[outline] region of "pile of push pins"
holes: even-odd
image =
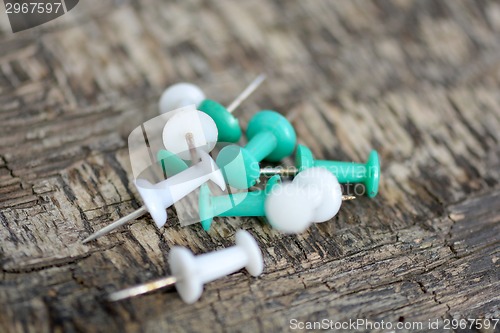
[[[167,178],[154,183],[142,178],[135,179],[135,184],[144,204],[141,208],[94,233],[82,242],[89,242],[148,212],[159,229],[167,222],[167,209],[194,191],[198,190],[199,220],[204,230],[209,230],[215,217],[240,216],[263,216],[272,228],[285,233],[300,233],[312,224],[328,221],[338,213],[343,200],[350,200],[356,197],[343,195],[340,184],[364,184],[366,195],[371,198],[377,196],[380,173],[379,157],[376,151],[371,152],[366,164],[350,162],[315,160],[310,150],[306,146],[296,144],[296,133],[290,121],[279,113],[269,110],[260,111],[251,118],[246,129],[247,144],[243,146],[236,145],[243,135],[239,122],[231,113],[265,80],[265,75],[259,75],[227,108],[212,100],[206,99],[204,93],[197,87],[188,83],[179,83],[168,88],[160,98],[160,113],[168,117],[162,132],[163,149],[155,153],[158,162]],[[224,276],[245,267],[252,276],[259,276],[263,270],[263,262],[261,252],[256,242],[248,232],[240,230],[236,233],[236,246],[215,252],[194,257],[188,249],[177,247],[172,248],[169,255],[169,263],[172,276],[116,292],[108,296],[108,300],[115,301],[146,293],[175,284],[182,299],[188,303],[193,303],[201,296],[203,284]],[[246,190],[261,182],[261,176],[269,177],[262,190],[214,195],[207,183],[211,181],[223,191],[227,189]],[[261,161],[278,162],[292,154],[296,150],[294,167],[261,167]],[[221,148],[215,161],[209,153],[222,142],[232,143]],[[292,177],[292,181],[280,179]]]

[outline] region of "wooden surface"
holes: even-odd
[[[496,1],[224,1],[82,1],[68,14],[52,22],[24,32],[12,34],[5,14],[0,17],[0,332],[62,332],[287,331],[290,320],[311,321],[327,318],[336,321],[365,318],[375,321],[424,321],[451,318],[498,318],[500,314],[500,145],[500,3]],[[381,192],[375,200],[364,198],[345,203],[337,217],[296,236],[282,236],[254,218],[228,218],[219,220],[208,234],[199,226],[181,227],[175,222],[158,231],[148,216],[90,245],[81,245],[81,239],[140,205],[140,198],[133,186],[126,137],[138,124],[157,115],[157,101],[164,87],[181,80],[199,84],[211,98],[227,103],[263,70],[269,75],[267,83],[236,112],[244,124],[260,108],[299,113],[294,122],[300,143],[309,145],[318,158],[364,161],[372,148],[379,150],[382,163]],[[202,299],[194,305],[184,305],[175,292],[162,292],[111,305],[101,300],[106,293],[167,274],[166,259],[170,246],[183,244],[198,254],[233,245],[235,229],[248,229],[262,247],[266,272],[257,279],[242,271],[206,285]]]

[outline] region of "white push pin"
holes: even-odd
[[[206,98],[204,92],[197,86],[191,83],[181,82],[168,87],[163,93],[160,98],[159,104],[160,114],[163,114],[168,112],[185,106],[194,104],[198,107]],[[266,74],[261,74],[248,85],[243,92],[234,99],[226,109],[231,114],[241,103],[243,101],[255,91],[266,78]]]
[[[236,234],[236,245],[232,247],[210,253],[194,256],[188,249],[181,247],[173,247],[170,252],[169,257],[169,263],[172,276],[167,277],[112,293],[108,297],[108,301],[117,301],[151,292],[156,290],[174,285],[183,301],[190,304],[196,302],[201,296],[204,284],[215,280],[244,268],[253,276],[259,276],[263,270],[263,261],[261,252],[255,240],[247,231],[239,230]]]
[[[336,215],[340,208],[342,201],[342,193],[340,185],[335,176],[326,169],[318,167],[314,167],[303,171],[296,176],[292,182],[284,182],[275,186],[267,196],[265,203],[265,210],[267,218],[272,227],[285,233],[298,233],[307,229],[311,223],[318,223],[327,221]]]
[[[202,150],[208,153],[214,148],[218,138],[218,132],[217,127],[213,119],[205,113],[197,110],[193,104],[173,111],[166,123],[163,129],[162,136],[165,149],[170,152],[177,155],[184,160],[188,160],[192,158],[192,153],[194,147],[198,150]]]
[[[155,223],[158,228],[164,226],[167,220],[167,213],[166,209],[208,181],[211,180],[220,187],[223,192],[227,188],[222,174],[215,162],[208,153],[199,149],[198,154],[202,160],[174,176],[160,182],[156,184],[152,184],[148,181],[144,179],[138,179],[135,183],[145,205],[135,211],[98,231],[86,238],[82,243],[86,243],[104,235],[134,219],[135,219],[149,212]]]
[[[198,111],[193,107],[176,113],[168,120],[163,132],[164,145],[171,151],[177,153],[184,159],[195,159],[200,158],[201,160],[185,170],[156,184],[152,184],[144,179],[136,179],[135,184],[144,203],[142,207],[112,223],[86,238],[83,243],[88,242],[104,235],[132,220],[136,219],[149,211],[157,227],[161,228],[167,221],[167,214],[166,209],[184,197],[209,180],[213,181],[224,191],[226,186],[223,176],[215,162],[208,153],[212,150],[217,140],[217,129],[212,119],[208,116]]]

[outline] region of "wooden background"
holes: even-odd
[[[500,1],[324,1],[145,1],[105,1],[81,1],[69,14],[36,28],[12,35],[5,13],[0,15],[0,332],[70,332],[277,331],[288,330],[290,320],[345,320],[364,317],[373,321],[424,321],[449,318],[498,318],[500,314],[500,147]],[[346,202],[332,221],[320,224],[297,236],[282,236],[254,218],[230,218],[219,220],[208,234],[200,226],[182,227],[174,222],[158,231],[148,216],[86,246],[80,240],[142,204],[132,183],[126,137],[138,124],[157,115],[157,102],[163,89],[174,82],[189,81],[200,85],[210,97],[227,104],[261,71],[270,75],[265,85],[236,112],[244,124],[260,108],[299,113],[294,123],[300,142],[308,145],[319,158],[365,161],[371,148],[378,149],[383,166],[379,197]],[[257,279],[242,271],[207,285],[200,301],[188,307],[175,292],[161,292],[111,305],[100,300],[105,293],[167,274],[166,259],[170,246],[183,244],[198,254],[233,245],[235,229],[248,229],[262,247],[266,272]]]

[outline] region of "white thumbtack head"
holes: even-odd
[[[113,293],[108,296],[108,301],[118,301],[170,286],[174,285],[183,301],[190,304],[196,302],[201,296],[204,284],[215,280],[244,268],[253,276],[259,276],[263,270],[263,261],[261,252],[254,238],[247,231],[239,230],[236,234],[236,246],[213,252],[195,256],[187,249],[180,247],[173,247],[170,252],[169,257],[169,263],[172,276],[167,277],[150,282]]]
[[[298,233],[303,231],[308,228],[311,223],[318,223],[327,221],[337,214],[340,208],[342,201],[342,194],[340,185],[334,175],[324,168],[314,167],[303,171],[296,176],[292,182],[284,182],[275,186],[268,195],[265,202],[265,210],[267,219],[274,229],[287,233]]]
[[[204,100],[206,99],[205,95],[201,89],[197,86],[193,84],[189,83],[178,83],[171,86],[163,92],[160,98],[159,105],[160,111],[160,115],[176,109],[189,105],[194,104],[197,106]]]
[[[182,111],[177,112],[169,118],[164,127],[162,135],[164,145],[166,150],[177,155],[184,160],[190,160],[193,146],[199,150],[203,150],[208,153],[214,148],[217,142],[218,134],[217,126],[211,117],[203,112],[196,110],[194,105],[183,108]]]

